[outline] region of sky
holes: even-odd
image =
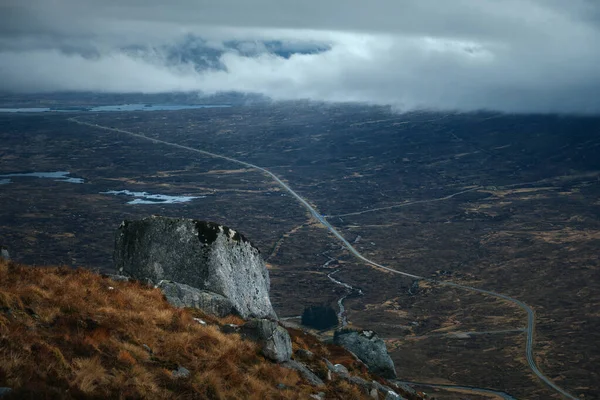
[[[340,102],[352,101],[393,106],[400,110],[429,109],[467,111],[483,109],[514,112],[600,113],[600,0],[203,0],[1,0],[0,5],[0,90],[19,92],[82,91],[154,93],[191,90],[205,94],[232,91],[263,94],[277,100],[305,99]]]

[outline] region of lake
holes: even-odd
[[[106,194],[118,196],[124,196],[133,197],[134,199],[127,202],[127,204],[137,205],[144,204],[167,204],[186,203],[198,198],[205,198],[205,196],[174,196],[158,194],[151,194],[147,192],[134,192],[127,190],[114,191],[101,192],[101,194]]]
[[[0,175],[0,178],[30,177],[52,179],[56,181],[63,182],[74,183],[79,184],[84,183],[84,179],[78,178],[70,177],[70,172],[64,171],[58,171],[54,172],[40,172],[20,173],[16,173]],[[0,184],[7,184],[12,183],[11,179],[1,179]]]

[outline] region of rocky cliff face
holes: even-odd
[[[117,231],[114,256],[115,266],[120,272],[141,280],[150,279],[155,285],[163,280],[173,281],[223,296],[231,302],[235,310],[244,318],[254,317],[261,318],[277,318],[269,298],[270,283],[268,271],[257,249],[239,233],[227,227],[214,223],[189,219],[179,219],[154,216],[136,221],[124,221]]]

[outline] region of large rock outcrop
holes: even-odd
[[[140,280],[150,279],[154,284],[164,280],[185,284],[197,289],[218,294],[228,299],[238,314],[244,318],[277,318],[269,298],[269,276],[265,265],[257,249],[239,233],[227,227],[214,223],[189,219],[179,219],[153,216],[142,220],[132,221],[124,221],[119,228],[116,237],[114,260],[118,271]]]
[[[373,373],[389,379],[396,378],[396,373],[394,363],[389,355],[384,341],[378,337],[376,333],[372,331],[337,331],[334,336],[334,343],[343,347],[356,355],[361,361],[365,363],[369,370]]]

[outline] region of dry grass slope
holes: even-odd
[[[0,386],[13,387],[12,398],[42,398],[200,399],[306,399],[320,390],[325,391],[328,399],[360,399],[366,397],[358,388],[340,380],[328,381],[326,389],[316,389],[301,379],[297,373],[265,360],[254,343],[242,339],[238,334],[223,334],[218,326],[227,323],[243,323],[239,318],[231,317],[219,320],[202,315],[209,324],[205,327],[192,319],[200,314],[196,311],[171,308],[159,291],[134,282],[116,282],[85,269],[39,268],[18,265],[0,260]],[[294,349],[308,348],[320,357],[327,356],[334,362],[344,361],[351,369],[368,377],[345,351],[324,345],[301,331],[293,331]],[[171,372],[182,365],[191,372],[188,378],[176,378]],[[321,375],[327,375],[321,360],[311,365]]]

